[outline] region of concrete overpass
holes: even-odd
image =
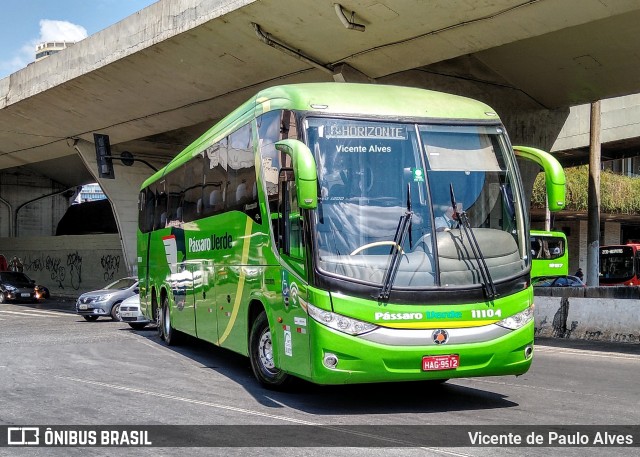
[[[109,134],[115,155],[128,150],[136,157],[161,166],[201,132],[261,88],[275,84],[312,81],[365,81],[426,87],[473,97],[491,104],[505,122],[514,142],[551,149],[569,114],[569,107],[605,98],[640,92],[640,43],[636,38],[640,12],[638,0],[472,0],[424,1],[349,0],[337,8],[332,0],[161,0],[151,6],[49,58],[36,62],[0,81],[0,203],[0,217],[18,228],[20,220],[14,209],[39,195],[98,180],[112,202],[119,226],[126,268],[131,271],[135,263],[135,206],[138,186],[151,170],[139,163],[129,168],[116,164],[116,180],[99,180],[96,173],[93,133]],[[46,192],[20,181],[21,172],[50,181]],[[6,230],[0,229],[6,247],[14,236],[30,235],[29,229]],[[38,213],[32,210],[29,217],[40,217],[51,204]],[[50,219],[56,220],[55,202]],[[350,26],[349,21],[365,27]]]
[[[602,157],[603,161],[640,156],[640,93],[626,96],[607,99],[602,101],[601,106],[602,123],[601,127]],[[566,166],[585,164],[589,161],[590,105],[578,105],[570,108],[566,121],[551,149],[552,153]],[[636,174],[640,174],[640,170],[636,170]]]

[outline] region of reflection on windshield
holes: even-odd
[[[516,275],[524,270],[521,211],[514,201],[513,171],[503,155],[507,148],[499,127],[422,125],[357,121],[341,119],[307,118],[307,137],[317,160],[320,190],[319,206],[315,214],[315,242],[318,267],[327,273],[345,276],[360,282],[381,285],[388,266],[398,222],[407,210],[406,202],[407,186],[411,194],[413,215],[408,233],[400,249],[401,257],[393,287],[421,287],[425,286],[479,284],[483,281],[470,245],[455,223],[449,223],[445,230],[434,231],[451,206],[449,185],[453,183],[458,201],[466,213],[494,281]]]
[[[559,238],[539,236],[535,237],[532,236],[530,244],[531,248],[531,255],[533,259],[553,260],[563,256],[565,251],[564,240]]]

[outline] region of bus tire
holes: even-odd
[[[164,340],[163,328],[162,313],[162,308],[155,306],[153,310],[156,325],[157,335],[160,339],[160,340]]]
[[[249,338],[249,353],[251,365],[254,375],[259,382],[266,387],[272,389],[282,388],[291,382],[291,377],[279,368],[275,367],[273,353],[273,348],[268,320],[265,312],[263,310],[253,323]]]
[[[162,332],[165,343],[169,346],[175,345],[179,344],[179,332],[174,329],[171,322],[170,308],[168,299],[166,296],[163,301],[162,310],[161,309],[162,317],[161,319],[162,323]]]

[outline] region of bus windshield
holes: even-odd
[[[565,233],[557,231],[550,231],[530,230],[530,246],[532,262],[531,277],[534,278],[558,276],[565,276],[569,274],[568,267],[568,253]]]
[[[314,230],[317,263],[320,271],[358,282],[380,285],[389,266],[389,258],[395,249],[400,256],[393,287],[465,286],[501,280],[523,273],[528,259],[519,187],[515,173],[513,155],[500,126],[394,123],[328,118],[308,118],[305,125],[309,147],[316,157],[320,190],[319,204],[314,216]],[[407,211],[411,213],[405,237],[397,235]],[[471,233],[461,229],[458,217],[464,211]],[[475,251],[469,234],[477,240]],[[456,204],[455,212],[452,205],[454,191]]]
[[[634,278],[635,274],[634,265],[634,254],[635,250],[633,246],[624,246],[607,246],[600,248],[600,277],[599,282],[604,285],[611,284],[622,284]]]

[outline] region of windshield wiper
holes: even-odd
[[[464,210],[458,212],[454,191],[453,184],[450,182],[450,193],[452,208],[461,228],[468,240],[476,260],[480,274],[482,278],[483,286],[486,295],[489,300],[493,300],[498,295],[488,267],[483,254],[473,231],[466,213]]]
[[[401,259],[402,248],[406,234],[409,232],[409,237],[410,245],[412,244],[411,235],[411,222],[413,214],[411,202],[410,187],[410,182],[407,185],[407,208],[405,212],[400,218],[393,241],[394,243],[391,248],[389,264],[384,277],[381,290],[378,297],[379,300],[388,300],[392,286],[395,280]]]

